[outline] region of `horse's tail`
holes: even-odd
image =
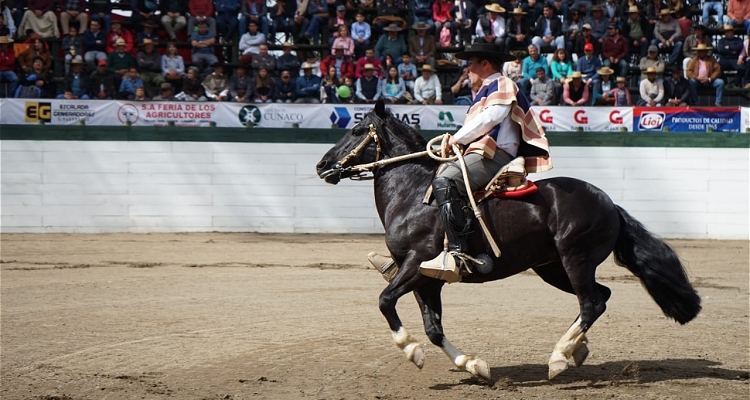
[[[662,310],[664,314],[682,324],[687,323],[697,316],[701,309],[701,299],[690,283],[682,265],[677,255],[671,247],[661,240],[655,237],[641,224],[620,207],[616,206],[619,213],[621,223],[619,236],[614,249],[614,257],[617,264],[625,267],[641,280],[646,289]]]

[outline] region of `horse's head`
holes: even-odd
[[[342,179],[358,175],[362,172],[351,168],[353,166],[375,162],[381,155],[382,151],[381,144],[382,130],[384,126],[384,120],[390,116],[390,112],[386,110],[384,102],[380,100],[375,104],[374,110],[366,114],[363,119],[348,131],[322,158],[316,167],[319,177],[328,183],[336,184]]]

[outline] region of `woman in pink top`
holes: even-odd
[[[338,28],[338,35],[333,42],[332,47],[333,50],[338,44],[344,47],[344,56],[352,56],[354,53],[354,40],[350,37],[348,27],[345,25],[340,25]]]
[[[435,29],[436,35],[439,35],[441,30],[444,25],[449,28],[451,32],[451,36],[455,36],[455,30],[453,22],[454,19],[451,13],[451,10],[454,4],[445,0],[436,0],[432,7],[433,9],[433,19],[435,22]]]

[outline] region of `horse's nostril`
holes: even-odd
[[[322,160],[316,165],[316,169],[320,170],[321,169],[325,168],[327,166],[327,162],[326,160]]]

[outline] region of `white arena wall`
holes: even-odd
[[[308,233],[379,233],[383,231],[375,210],[371,182],[343,182],[336,186],[326,184],[315,175],[315,165],[330,144],[163,142],[32,141],[0,141],[1,232],[77,232],[84,233],[221,231]],[[554,169],[550,172],[531,176],[533,180],[556,176],[570,176],[589,181],[601,188],[651,230],[664,238],[725,239],[750,240],[750,153],[748,149],[708,148],[560,147],[552,148]]]

